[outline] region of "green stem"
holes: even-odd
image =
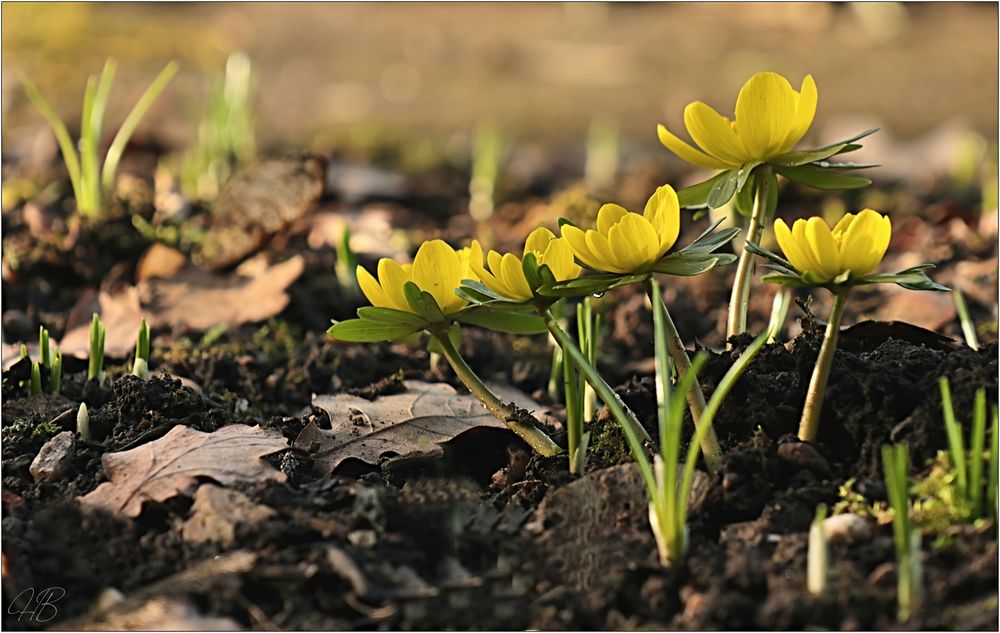
[[[473,395],[477,397],[490,413],[503,422],[516,434],[531,446],[535,451],[544,456],[551,456],[561,453],[561,448],[543,432],[532,424],[518,418],[516,408],[500,400],[474,372],[450,341],[446,332],[436,332],[432,334],[439,344],[444,355],[458,377]]]
[[[663,317],[668,349],[677,373],[679,381],[691,370],[691,362],[674,323],[665,305],[663,305]],[[709,427],[704,435],[701,445],[706,467],[710,474],[714,475],[721,466],[722,458],[722,452],[714,428]],[[701,424],[706,405],[704,394],[696,380],[694,386],[687,392],[686,396],[693,421],[698,428]],[[651,282],[646,285],[647,293],[650,297],[651,303],[656,304],[652,300],[653,286]]]
[[[546,309],[539,308],[539,312],[551,334],[556,338],[564,353],[569,355],[571,359],[607,406],[614,417],[622,425],[627,437],[633,436],[641,442],[652,442],[651,438],[648,433],[609,385],[604,380],[590,361],[566,332],[560,327],[558,323]]]
[[[730,301],[727,325],[727,339],[745,332],[747,328],[747,317],[751,283],[754,271],[755,256],[744,247],[740,255],[737,267]],[[755,177],[759,183],[755,196],[745,241],[757,245],[763,232],[769,179],[765,173],[762,172]]]
[[[834,355],[838,341],[841,321],[849,290],[842,290],[835,293],[833,305],[823,341],[810,382],[802,415],[798,435],[799,439],[803,441],[814,441],[818,433],[820,418],[827,385]]]

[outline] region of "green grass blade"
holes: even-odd
[[[177,72],[180,65],[175,61],[171,61],[163,68],[137,102],[125,120],[115,136],[107,153],[102,171],[102,186],[105,191],[111,191],[119,163],[129,139],[158,96]]]
[[[54,351],[50,373],[50,384],[49,382],[50,393],[57,394],[61,391],[62,365],[62,352],[58,348]]]
[[[982,516],[982,497],[983,491],[982,486],[983,454],[985,439],[986,421],[987,415],[985,390],[981,388],[976,391],[974,404],[972,436],[970,440],[969,477],[968,481],[969,491],[969,501],[974,519]]]
[[[952,293],[953,299],[960,322],[964,337],[968,346],[974,350],[978,350],[980,346],[976,332],[975,325],[970,316],[963,294],[958,288],[953,288]]]
[[[955,415],[948,381],[946,377],[940,377],[939,382],[942,404],[942,410],[953,468],[955,469],[955,479],[959,494],[964,500],[968,500],[968,487],[966,461],[966,456],[961,427],[957,421]]]
[[[51,106],[41,94],[33,82],[26,77],[21,80],[28,97],[46,120],[54,133],[61,151],[78,205],[82,202],[81,191],[81,173],[78,155],[73,141],[64,123],[55,112]]]
[[[988,482],[987,491],[987,501],[989,505],[989,511],[995,522],[998,512],[998,487],[1000,475],[1000,444],[998,434],[1000,434],[1000,428],[998,428],[998,412],[996,407],[992,407],[992,412],[991,435],[991,446],[989,462]]]
[[[91,75],[88,79],[85,91],[80,130],[79,150],[81,166],[81,184],[82,194],[86,201],[85,206],[87,213],[100,213],[100,204],[99,171],[97,153],[97,142],[92,125],[92,114],[97,83],[97,79]]]

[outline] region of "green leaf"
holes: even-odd
[[[804,165],[795,167],[775,167],[776,171],[786,178],[815,188],[827,190],[834,189],[850,189],[863,187],[872,183],[870,179],[858,176],[840,173],[836,171],[817,167],[810,165]]]
[[[620,274],[606,274],[590,275],[573,280],[539,288],[538,294],[545,296],[558,297],[574,297],[592,294],[601,294],[618,287],[634,283],[642,283],[648,279],[650,273]]]
[[[463,312],[456,316],[457,320],[467,324],[474,325],[501,332],[530,335],[545,332],[546,328],[544,321],[535,313],[513,307],[495,307],[479,306]]]
[[[447,335],[450,343],[455,349],[459,349],[461,346],[462,335],[460,326],[455,322],[447,329]],[[427,346],[428,353],[433,353],[445,355],[446,353],[438,339],[434,336],[430,337]]]
[[[777,175],[772,171],[769,175],[769,179],[766,204],[765,209],[765,217],[769,218],[773,216],[776,210],[778,198],[778,184]]]
[[[537,288],[541,285],[541,281],[538,270],[538,266],[536,258],[533,252],[525,252],[522,257],[522,269],[529,288]]]
[[[950,292],[950,288],[937,283],[932,280],[922,271],[905,271],[895,274],[885,274],[871,275],[857,279],[852,281],[852,285],[868,285],[882,283],[894,283],[908,289],[914,290]]]
[[[744,187],[738,191],[734,199],[734,205],[737,212],[741,215],[748,217],[752,214],[753,206],[757,187],[759,186],[758,181],[759,176],[755,176],[752,180],[749,186]]]
[[[791,167],[803,165],[820,161],[842,152],[848,144],[846,143],[839,144],[820,149],[799,151],[790,152],[772,159],[769,162],[774,165],[779,166]]]
[[[368,321],[411,326],[415,327],[424,325],[425,321],[422,317],[412,313],[389,308],[370,306],[365,306],[358,309],[357,313],[359,317]]]
[[[681,208],[690,209],[708,209],[708,196],[717,182],[728,175],[729,171],[724,171],[719,173],[707,180],[682,190],[678,192],[678,197]]]
[[[725,177],[718,179],[711,188],[706,201],[708,207],[712,209],[719,208],[728,202],[736,192],[739,175],[738,170],[730,170],[724,173]]]
[[[851,162],[835,163],[827,161],[814,162],[813,165],[822,169],[843,169],[847,170],[858,169],[867,169],[881,166],[880,164],[870,163],[855,163]]]
[[[509,299],[495,292],[479,281],[467,280],[463,280],[459,288],[455,290],[456,295],[474,304],[482,304],[498,302],[509,302]]]
[[[745,185],[756,167],[762,164],[762,161],[753,161],[748,163],[747,163],[740,167],[737,173],[737,192],[742,191],[745,187]]]
[[[574,227],[579,228],[573,221],[568,218],[562,216],[558,218],[557,223],[560,228],[565,225],[568,225]]]
[[[766,283],[773,283],[790,287],[810,287],[814,285],[807,282],[798,276],[779,273],[771,273],[762,276],[761,280]]]
[[[759,255],[778,267],[794,272],[795,270],[791,263],[779,255],[757,244],[750,242],[745,242],[744,248],[755,255]]]
[[[716,232],[715,229],[724,219],[719,219],[705,230],[703,233],[690,244],[677,252],[680,253],[690,253],[694,252],[709,253],[713,252],[724,245],[729,242],[740,232],[740,228],[730,227]]]
[[[363,319],[353,319],[337,322],[326,331],[334,339],[345,342],[376,342],[397,340],[417,332],[420,328],[399,324],[371,321]]]
[[[686,254],[676,253],[665,257],[655,264],[652,270],[658,273],[679,276],[692,276],[706,272],[718,265],[730,264],[736,260],[736,256],[731,254],[708,254],[692,253]]]
[[[413,311],[430,323],[443,321],[445,318],[433,296],[422,290],[412,281],[407,281],[403,286],[404,296]]]

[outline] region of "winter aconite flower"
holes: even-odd
[[[470,266],[470,248],[464,248],[457,251],[442,240],[432,240],[423,243],[417,251],[412,264],[401,264],[385,257],[378,262],[377,279],[360,266],[356,269],[360,288],[373,306],[408,312],[414,312],[404,293],[404,285],[411,280],[421,290],[431,294],[444,316],[455,313],[467,306],[468,302],[453,293],[463,279],[475,279],[476,275]]]
[[[679,205],[677,195],[672,187],[666,185],[659,188],[649,199],[642,214],[631,212],[616,204],[605,204],[599,210],[596,229],[584,230],[568,224],[562,227],[562,233],[577,258],[587,266],[595,270],[620,274],[646,271],[659,261],[674,244],[679,234]]]
[[[513,301],[524,302],[533,299],[535,289],[525,275],[522,259],[510,253],[501,254],[491,249],[487,256],[488,271],[483,264],[482,249],[478,241],[473,241],[470,251],[470,264],[477,277],[492,291]],[[526,240],[523,253],[533,255],[537,266],[546,265],[557,282],[572,280],[580,276],[582,269],[574,260],[573,251],[565,239],[556,237],[548,228],[540,227],[531,232]]]
[[[808,131],[815,113],[818,95],[815,83],[811,75],[805,77],[798,92],[783,76],[773,72],[760,72],[751,77],[740,90],[735,107],[735,117],[732,121],[701,101],[691,102],[684,110],[684,122],[688,132],[700,149],[694,147],[681,139],[662,125],[657,126],[660,142],[684,160],[704,167],[716,169],[733,169],[750,162],[765,162],[790,151]]]
[[[888,217],[868,208],[855,215],[848,212],[832,230],[821,217],[796,220],[791,231],[782,219],[775,220],[775,232],[778,244],[791,265],[799,272],[809,276],[817,282],[828,282],[836,280],[846,273],[848,279],[857,279],[870,273],[881,261],[889,244],[891,233],[891,223]]]

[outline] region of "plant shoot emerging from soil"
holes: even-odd
[[[150,332],[146,321],[143,317],[141,321],[137,336],[134,363],[133,362],[132,374],[143,379],[148,379],[149,375],[150,343]]]
[[[814,596],[820,597],[827,591],[829,572],[829,548],[824,529],[824,524],[827,514],[827,504],[821,504],[817,507],[816,514],[810,527],[808,538],[807,571],[807,590]]]
[[[804,441],[813,441],[817,436],[825,392],[837,344],[844,307],[852,286],[893,282],[907,289],[947,291],[945,287],[930,281],[925,272],[934,266],[927,264],[913,267],[895,274],[871,274],[883,258],[891,238],[891,223],[888,217],[868,208],[855,215],[848,212],[832,229],[820,216],[796,220],[791,230],[780,218],[775,225],[775,234],[786,259],[758,246],[748,244],[746,249],[767,258],[767,266],[776,272],[764,276],[763,281],[790,286],[827,288],[834,294],[834,300],[823,341],[809,386],[797,436]]]
[[[158,96],[180,68],[176,62],[168,62],[141,96],[118,130],[102,160],[98,153],[106,108],[117,65],[116,60],[108,59],[99,77],[89,77],[85,91],[78,144],[73,142],[66,125],[30,79],[22,79],[27,96],[46,119],[56,136],[71,182],[79,213],[86,217],[99,217],[103,212],[105,199],[112,191],[118,166],[130,137]]]
[[[921,532],[911,524],[909,513],[908,450],[905,444],[890,445],[882,446],[884,473],[889,502],[893,512],[892,522],[897,562],[897,586],[898,620],[905,621],[919,608],[923,593],[923,575],[921,555]]]
[[[984,389],[977,390],[975,396],[968,453],[965,446],[963,425],[957,421],[952,401],[948,379],[942,376],[939,380],[943,415],[948,442],[950,462],[954,477],[958,501],[963,507],[972,521],[988,515],[996,518],[996,450],[991,447],[988,458],[984,455],[987,417],[986,393]],[[998,409],[994,405],[991,412],[991,435],[992,445],[996,443]],[[984,466],[989,469],[986,482],[983,477]],[[986,490],[986,508],[984,508],[984,486]]]
[[[94,312],[91,325],[89,339],[89,358],[87,380],[97,380],[102,386],[105,378],[104,363],[104,354],[106,333],[106,329],[99,316]]]
[[[81,403],[78,409],[76,420],[76,426],[77,432],[81,440],[90,440],[90,422],[88,409],[85,403]]]
[[[627,435],[630,448],[643,474],[650,500],[649,509],[650,522],[656,541],[661,564],[665,566],[681,561],[687,552],[687,512],[695,467],[704,436],[711,430],[713,421],[727,395],[766,343],[767,332],[754,340],[730,368],[720,382],[696,424],[696,431],[690,443],[685,461],[680,463],[681,431],[684,412],[684,398],[689,390],[698,389],[696,375],[706,359],[705,354],[699,354],[679,383],[679,394],[671,391],[671,361],[669,353],[663,306],[658,285],[653,282],[654,340],[655,347],[657,411],[659,428],[660,448],[651,468],[643,446],[632,435]]]

